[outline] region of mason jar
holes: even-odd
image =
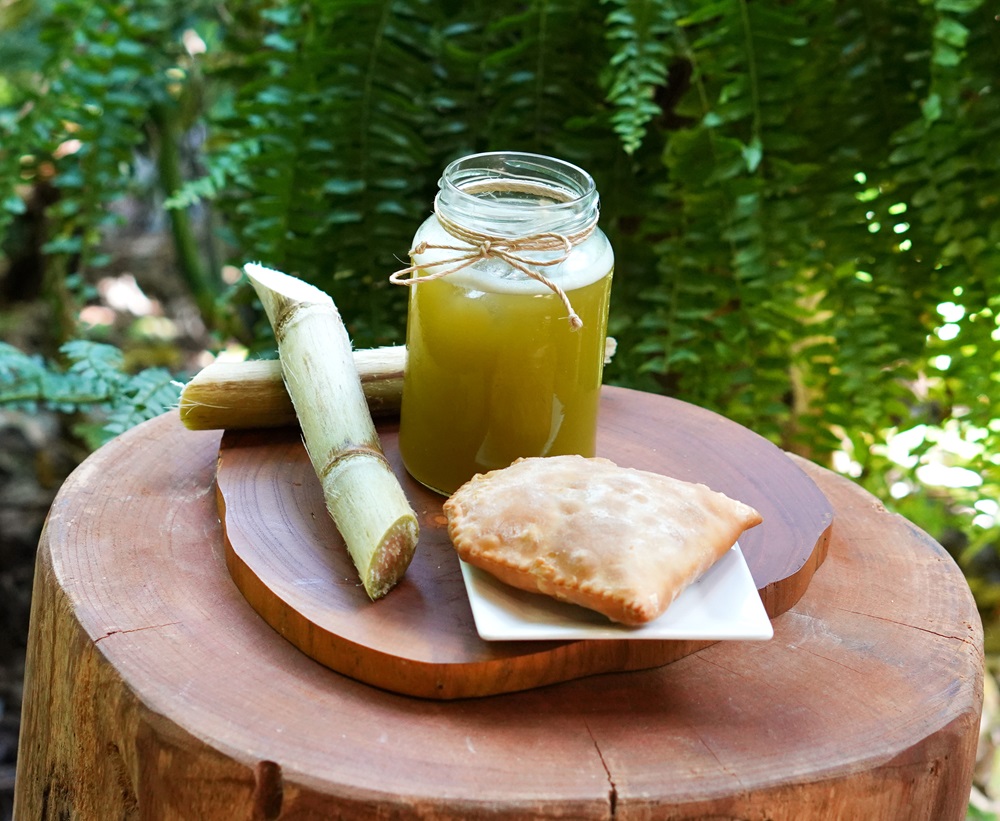
[[[469,156],[447,165],[440,180],[433,214],[415,232],[410,267],[393,275],[393,282],[410,285],[399,445],[405,467],[417,481],[447,496],[475,474],[505,467],[518,458],[567,454],[594,455],[614,255],[608,239],[597,226],[600,199],[591,175],[566,161],[527,153],[499,152]]]

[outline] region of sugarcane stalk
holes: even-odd
[[[281,366],[279,360],[254,360],[243,362],[215,362],[200,370],[182,389],[179,407],[181,421],[190,430],[229,429],[288,426],[296,424],[295,411],[282,379]],[[403,372],[406,356],[405,346],[390,346],[381,348],[354,350],[352,356],[369,410],[373,417],[382,418],[398,414],[401,402]]]
[[[367,593],[374,600],[386,594],[402,577],[412,557],[418,537],[418,520],[382,451],[353,358],[348,335],[335,304],[327,294],[301,280],[253,263],[244,267],[270,321],[277,342],[282,379],[293,406],[311,462],[320,480],[328,511],[339,529]]]
[[[214,362],[203,369],[182,388],[179,410],[182,423],[191,430],[232,429],[288,426],[296,423],[294,408],[282,381],[280,363],[275,359],[242,362]],[[406,358],[405,345],[353,351],[353,358],[371,414],[379,419],[399,413],[401,403],[403,374]],[[614,353],[617,341],[608,337],[605,348],[605,363],[609,362]]]

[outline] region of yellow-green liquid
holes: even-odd
[[[611,273],[567,293],[584,327],[571,331],[563,302],[553,293],[491,293],[464,287],[445,278],[411,285],[407,333],[407,359],[402,402],[399,444],[405,467],[417,481],[447,496],[475,474],[503,467],[520,457],[572,454],[594,456],[599,398],[602,377]]]

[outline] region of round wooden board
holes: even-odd
[[[227,567],[245,598],[270,625],[313,659],[355,679],[403,694],[443,699],[511,692],[603,672],[643,669],[663,665],[713,643],[708,641],[612,640],[561,642],[484,642],[477,634],[459,564],[447,534],[441,498],[409,478],[398,455],[396,422],[380,425],[381,443],[419,518],[422,531],[416,554],[404,580],[386,597],[374,603],[367,598],[337,530],[325,510],[321,489],[296,430],[229,431],[223,436],[217,471],[218,498],[225,535]],[[767,440],[718,415],[682,402],[624,389],[605,388],[602,400],[598,453],[624,466],[654,471],[705,484],[758,508],[765,523],[745,533],[739,541],[769,615],[773,618],[797,602],[825,555],[833,513],[824,495],[796,464]]]

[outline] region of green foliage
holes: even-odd
[[[588,82],[564,56],[574,49],[602,49],[603,31],[598,13],[581,14],[580,3],[538,2],[516,13],[498,14],[497,4],[322,0],[303,7],[248,2],[241,6],[241,26],[229,26],[224,44],[229,60],[214,75],[228,90],[216,118],[208,173],[175,194],[170,203],[179,207],[208,196],[224,213],[243,255],[318,284],[333,295],[355,339],[365,346],[401,340],[406,292],[388,285],[387,276],[406,257],[415,228],[428,215],[439,171],[449,160],[471,151],[515,147],[586,157],[567,139],[595,118],[589,109],[599,92],[595,77]]]
[[[13,7],[30,6],[32,10],[14,18],[0,37],[0,50],[35,34],[36,71],[21,70],[16,94],[0,115],[0,234],[24,209],[24,195],[17,190],[53,186],[59,195],[47,210],[47,296],[53,304],[61,337],[73,336],[73,311],[79,305],[71,281],[103,267],[108,261],[101,247],[106,230],[120,220],[114,206],[139,186],[139,159],[153,150],[153,111],[165,110],[173,120],[183,120],[191,84],[190,57],[183,47],[183,33],[199,13],[198,6],[161,1],[123,4],[102,0],[85,4],[56,0],[42,7],[20,0]]]
[[[966,821],[997,821],[998,817],[996,813],[978,809],[977,807],[969,806]]]
[[[626,152],[632,154],[640,147],[646,135],[648,124],[663,113],[656,99],[657,91],[666,85],[670,62],[677,58],[676,44],[671,36],[677,25],[678,9],[668,0],[603,0],[614,7],[607,17],[607,39],[617,47],[609,62],[610,78],[604,81],[608,87],[607,98],[615,107],[611,123]]]
[[[304,278],[333,294],[359,347],[403,341],[406,294],[386,284],[430,207],[439,171],[450,159],[475,150],[517,149],[561,156],[592,171],[602,195],[602,222],[618,255],[610,327],[620,343],[608,381],[670,394],[718,411],[824,464],[847,453],[853,476],[930,529],[958,528],[965,536],[956,552],[969,568],[997,551],[997,524],[987,502],[1000,496],[1000,329],[1000,223],[998,219],[1000,103],[994,77],[1000,37],[990,5],[978,0],[777,3],[740,0],[527,0],[306,0],[241,0],[209,4],[96,0],[83,8],[62,1],[18,24],[35,26],[46,57],[0,97],[0,201],[10,220],[22,206],[16,184],[51,180],[62,196],[50,209],[50,259],[68,271],[92,268],[112,203],[136,183],[137,156],[157,154],[163,121],[208,135],[183,184],[163,182],[174,214],[209,208],[227,241],[215,268],[256,259]],[[980,482],[938,491],[919,478],[921,469],[939,459],[968,469]],[[924,425],[967,445],[952,453],[927,440],[900,461],[888,442]],[[255,345],[272,345],[258,312]]]
[[[167,370],[162,368],[145,368],[134,374],[126,372],[124,355],[117,346],[74,339],[60,349],[66,360],[65,367],[25,353],[5,343],[0,343],[0,405],[31,411],[41,407],[69,414],[81,414],[77,428],[94,448],[123,431],[178,404],[181,386]]]
[[[393,3],[337,3],[298,7],[246,2],[241,10],[256,21],[252,29],[232,28],[226,43],[234,62],[224,70],[230,97],[218,131],[220,164],[213,173],[226,186],[212,191],[236,237],[253,239],[243,243],[249,257],[323,284],[363,335],[373,339],[390,336],[398,326],[402,309],[397,293],[393,312],[383,271],[392,269],[395,254],[406,251],[405,236],[420,219],[425,192],[416,193],[430,162],[424,138],[410,122],[430,105],[423,89],[433,87],[423,10],[418,3],[404,14],[393,13]],[[332,41],[327,32],[339,32]]]

